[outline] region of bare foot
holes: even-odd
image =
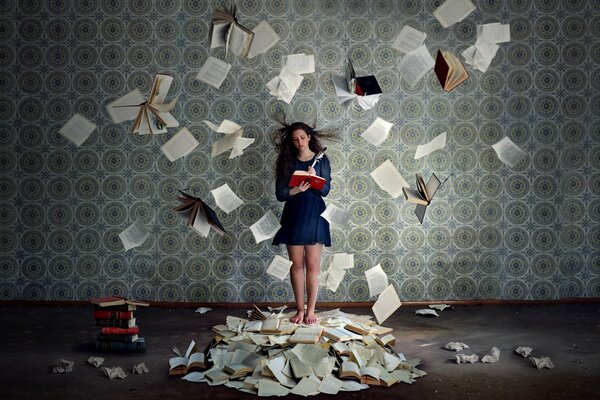
[[[314,313],[315,312],[307,312],[306,316],[304,318],[304,323],[310,325],[312,325],[316,323],[317,321],[317,319]]]
[[[289,319],[290,321],[291,322],[295,324],[299,324],[303,322],[304,318],[304,311],[297,311],[297,313]]]

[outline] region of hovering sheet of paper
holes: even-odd
[[[279,222],[276,217],[270,209],[267,213],[251,226],[250,227],[251,232],[252,232],[257,243],[259,243],[267,239],[272,238],[276,234],[280,227]]]
[[[507,137],[504,137],[498,142],[491,146],[497,154],[499,159],[504,163],[511,167],[513,167],[527,157],[527,153],[519,147]]]
[[[493,44],[501,43],[510,42],[510,24],[493,23],[489,23],[491,24],[477,25],[477,39],[481,38],[485,40],[490,43],[495,43]]]
[[[437,150],[444,148],[446,143],[446,138],[447,136],[445,131],[439,135],[429,142],[425,144],[417,146],[416,152],[414,158],[415,159],[419,159]]]
[[[339,286],[345,275],[346,271],[342,269],[334,268],[330,267],[327,272],[328,272],[327,282],[326,285],[329,290],[336,292]]]
[[[401,306],[401,302],[399,298],[393,285],[391,284],[383,291],[382,291],[377,300],[372,308],[374,314],[377,320],[378,324],[381,324],[390,316]]]
[[[346,225],[350,217],[350,213],[345,210],[332,204],[329,204],[326,209],[320,216],[328,221],[331,226],[336,226],[342,228]]]
[[[369,289],[369,293],[370,297],[374,297],[384,291],[388,286],[388,278],[386,274],[383,270],[380,264],[378,264],[365,272],[367,282]]]
[[[304,78],[303,76],[289,71],[285,68],[283,68],[278,76],[270,80],[266,85],[269,90],[270,94],[289,104],[291,101]]]
[[[391,162],[390,160],[387,160],[370,173],[371,176],[380,188],[388,193],[392,198],[396,198],[403,194],[402,187],[410,187],[406,180],[402,176],[400,173]]]
[[[337,253],[333,255],[332,260],[330,264],[330,268],[333,267],[344,270],[354,268],[354,254],[342,253]]]
[[[357,96],[356,98],[359,105],[363,110],[367,110],[372,109],[376,105],[380,98],[381,94],[377,94],[375,95],[361,96]]]
[[[199,145],[199,143],[187,128],[182,128],[178,133],[161,146],[161,150],[170,161],[173,162],[178,159],[187,155],[195,148]]]
[[[96,128],[96,125],[90,121],[80,114],[76,113],[70,118],[64,126],[63,125],[59,131],[61,135],[78,147],[85,142]]]
[[[392,44],[391,47],[401,52],[405,53],[409,53],[417,49],[422,46],[427,35],[425,33],[418,30],[406,24],[401,30],[396,38]]]
[[[211,190],[211,193],[215,200],[216,205],[222,210],[226,213],[229,213],[237,208],[245,202],[239,198],[231,189],[226,183],[215,189]]]
[[[280,39],[279,35],[274,31],[270,24],[266,21],[262,21],[253,29],[254,35],[248,54],[248,58],[252,58],[260,54],[264,53],[274,46]]]
[[[218,89],[226,78],[228,73],[231,68],[231,64],[225,62],[214,57],[210,56],[205,63],[195,78],[210,85]]]
[[[119,234],[119,238],[120,238],[124,246],[126,251],[132,248],[137,247],[141,245],[147,240],[150,235],[144,224],[139,218],[127,228]]]
[[[116,100],[110,103],[106,106],[106,110],[114,123],[120,123],[128,120],[132,120],[136,118],[139,112],[140,105],[146,101],[139,90],[137,88]]]
[[[238,132],[226,135],[222,138],[214,142],[211,153],[211,159],[227,151],[228,150],[233,149],[235,142],[240,139],[243,133],[242,131],[238,131]]]
[[[428,72],[435,66],[435,62],[425,44],[415,50],[405,55],[400,62],[397,67],[401,75],[409,85],[414,88],[425,75]]]
[[[234,133],[242,129],[242,127],[236,123],[230,120],[224,119],[219,126],[218,126],[211,122],[207,120],[203,121],[208,127],[215,131],[219,133],[223,133],[228,134]]]
[[[393,123],[388,122],[378,117],[360,136],[375,146],[379,146],[386,140],[393,125]]]
[[[290,268],[293,262],[276,254],[274,258],[268,267],[266,271],[267,274],[272,276],[278,279],[283,280],[286,278],[290,271]]]
[[[240,137],[235,140],[229,157],[230,159],[234,158],[243,154],[243,150],[249,146],[253,143],[255,139],[253,138],[248,138]]]
[[[296,74],[302,75],[300,74],[314,73],[315,71],[314,55],[307,55],[303,53],[295,54],[284,56],[282,61],[284,68]]]
[[[446,1],[435,10],[434,10],[433,14],[443,27],[446,28],[456,23],[461,21],[477,8],[469,0],[446,0]]]
[[[498,44],[491,43],[482,38],[478,38],[475,44],[465,49],[461,54],[467,64],[471,65],[482,72],[486,72],[497,52],[499,48]]]

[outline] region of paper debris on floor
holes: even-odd
[[[132,373],[136,374],[137,375],[141,375],[149,372],[149,370],[145,364],[144,362],[143,362],[136,365],[132,368]]]
[[[87,362],[97,368],[103,365],[105,359],[102,357],[96,357],[92,356],[87,359]]]
[[[311,326],[292,324],[288,319],[293,312],[284,314],[285,307],[271,308],[266,312],[255,306],[248,313],[248,319],[228,315],[225,324],[213,326],[215,336],[203,351],[193,340],[185,354],[190,360],[193,354],[203,354],[204,365],[186,362],[186,368],[169,369],[169,373],[191,382],[224,385],[230,388],[260,396],[284,396],[291,393],[301,396],[311,396],[319,393],[336,394],[341,391],[365,390],[370,386],[390,386],[396,383],[412,383],[427,373],[417,368],[421,361],[417,359],[408,359],[394,349],[396,339],[391,333],[393,329],[375,324],[370,315],[359,315],[342,312],[338,309],[316,313],[317,323]],[[355,365],[358,371],[352,378],[346,375],[340,376],[340,368],[344,362]],[[293,337],[310,338],[296,343]]]
[[[455,355],[457,364],[464,363],[474,363],[480,360],[477,354],[468,355],[464,354],[457,354],[456,357]]]
[[[200,307],[195,310],[196,314],[197,313],[203,314],[207,312],[212,310],[212,308],[206,307]]]
[[[531,347],[525,346],[520,346],[515,349],[515,352],[525,358],[530,356],[533,350]]]
[[[541,369],[546,368],[550,369],[554,368],[554,364],[553,363],[549,357],[538,357],[540,358],[534,357],[529,357],[529,358],[536,367],[537,369]]]
[[[433,309],[419,309],[415,310],[415,315],[419,315],[429,317],[439,317],[439,314]]]
[[[127,375],[124,370],[120,367],[114,367],[110,368],[106,367],[102,367],[102,369],[106,375],[109,379],[116,379],[114,378],[124,379],[128,376]]]
[[[482,357],[481,362],[486,363],[495,363],[500,360],[499,359],[500,355],[500,351],[497,347],[493,346],[489,354]]]
[[[64,360],[66,359],[61,359],[59,365],[55,366],[51,369],[54,374],[60,374],[72,372],[74,364],[74,361]]]
[[[431,309],[442,311],[446,309],[450,309],[454,308],[450,305],[446,304],[432,304],[427,306]]]
[[[461,351],[467,348],[469,348],[469,346],[463,343],[459,342],[449,342],[443,347],[446,349],[456,351]]]

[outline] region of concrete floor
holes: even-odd
[[[421,366],[428,374],[411,385],[397,384],[389,388],[374,387],[360,392],[345,392],[337,396],[346,399],[430,399],[600,399],[600,304],[561,304],[557,305],[494,305],[459,307],[441,312],[439,318],[426,318],[413,315],[415,308],[401,307],[384,325],[394,328],[397,339],[396,350],[411,358],[423,359]],[[217,309],[203,315],[194,313],[190,308],[165,308],[153,307],[136,311],[136,317],[148,349],[146,353],[97,353],[93,346],[98,328],[94,327],[92,307],[70,306],[5,306],[1,308],[0,342],[2,346],[0,361],[0,399],[142,399],[146,400],[168,398],[203,399],[258,398],[226,387],[210,387],[205,384],[193,384],[167,375],[172,345],[184,350],[192,339],[204,346],[212,338],[211,326],[225,322],[226,315],[245,316],[245,309]],[[501,350],[500,362],[493,364],[457,364],[453,361],[455,353],[441,348],[449,341],[461,341],[471,347],[463,353],[485,355],[494,345]],[[124,380],[104,378],[101,371],[85,363],[92,354],[105,357],[105,366],[120,366],[129,372],[134,364],[145,362],[151,372],[141,376],[131,374]],[[554,369],[537,370],[529,361],[515,354],[513,350],[521,344],[533,347],[533,355],[550,357],[555,365]],[[62,358],[75,361],[74,372],[62,375],[53,375],[50,368]],[[370,308],[347,308],[350,313],[369,314]],[[315,398],[332,398],[325,394]]]

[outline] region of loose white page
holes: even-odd
[[[446,1],[435,10],[434,10],[433,14],[443,27],[446,28],[456,23],[461,21],[469,15],[473,11],[476,9],[470,0],[446,0]]]
[[[344,270],[354,268],[354,254],[342,253],[337,253],[333,255],[330,265],[330,268],[333,267]]]
[[[402,187],[411,187],[391,162],[390,160],[387,160],[370,173],[371,176],[380,188],[388,193],[393,198],[398,198],[402,193]]]
[[[318,388],[321,382],[314,374],[307,377],[303,377],[300,381],[290,392],[290,393],[305,397],[314,395],[318,394]]]
[[[356,381],[352,380],[342,380],[342,386],[339,391],[357,391],[367,389],[370,387],[366,384],[362,384]]]
[[[443,132],[429,142],[425,144],[417,146],[416,152],[414,158],[415,159],[419,159],[431,153],[436,150],[444,148],[446,141],[446,132]]]
[[[338,379],[332,374],[328,374],[323,380],[320,385],[318,389],[320,393],[330,394],[333,395],[337,394],[340,390],[342,385],[342,381]]]
[[[253,29],[254,35],[248,54],[248,58],[250,59],[254,57],[267,51],[277,43],[280,39],[279,35],[274,31],[270,24],[266,21],[262,21]]]
[[[346,271],[342,269],[339,269],[335,267],[330,267],[327,272],[327,288],[335,293],[344,277]]]
[[[316,365],[320,363],[323,359],[327,358],[328,352],[320,346],[316,344],[308,344],[300,343],[293,347],[292,352],[305,363],[312,365]]]
[[[387,138],[391,129],[394,124],[386,121],[378,117],[360,136],[375,146],[381,145]]]
[[[381,324],[390,316],[401,306],[401,302],[395,290],[394,286],[391,284],[382,292],[372,308],[374,314],[379,324]]]
[[[343,209],[332,204],[329,204],[326,209],[320,216],[328,221],[331,226],[336,226],[342,228],[346,225],[350,217],[350,213]]]
[[[488,42],[496,44],[499,43],[510,42],[510,24],[493,23],[489,23],[491,24],[477,25],[477,39],[482,38]]]
[[[404,53],[408,53],[413,51],[417,49],[422,46],[427,35],[425,33],[418,30],[406,24],[401,30],[391,46],[393,48]]]
[[[219,126],[218,126],[211,122],[207,120],[203,121],[208,127],[215,131],[219,133],[223,133],[228,134],[234,133],[242,129],[242,127],[236,123],[230,120],[224,119]]]
[[[259,380],[256,386],[258,390],[258,396],[263,397],[278,396],[280,397],[289,395],[289,390],[283,386],[278,382],[263,378]]]
[[[226,135],[222,138],[214,142],[211,153],[211,159],[229,150],[234,148],[235,142],[242,137],[243,132],[241,130],[235,133]]]
[[[486,72],[497,52],[500,47],[496,44],[492,43],[481,37],[479,37],[476,41],[474,45],[467,48],[460,55],[465,59],[465,63],[471,65],[482,72]]]
[[[424,44],[415,50],[408,53],[403,57],[397,67],[401,75],[413,89],[425,75],[429,71],[435,66],[435,61],[426,46]]]
[[[119,234],[119,238],[120,238],[124,246],[126,251],[132,248],[138,247],[144,243],[148,238],[150,234],[143,223],[139,218],[127,228]]]
[[[293,262],[279,255],[275,255],[274,259],[272,261],[268,267],[266,271],[267,274],[283,281],[287,276],[289,274],[292,263]]]
[[[357,96],[356,98],[359,105],[363,110],[367,110],[372,109],[376,105],[379,100],[381,93],[378,94],[365,96]]]
[[[219,88],[225,79],[231,67],[231,65],[212,56],[210,56],[205,63],[195,78],[210,85],[216,88]]]
[[[196,371],[194,371],[187,374],[180,379],[182,379],[190,382],[201,383],[206,382],[206,380],[204,377],[204,372]]]
[[[275,77],[266,84],[266,86],[270,94],[275,96],[279,99],[289,104],[291,101],[304,78],[303,76],[288,70],[284,67],[280,72],[279,76]]]
[[[65,125],[60,128],[59,133],[78,147],[85,142],[96,128],[96,125],[80,114],[76,113],[69,119]]]
[[[188,154],[199,145],[199,143],[187,128],[183,128],[164,144],[160,148],[167,158],[172,162]]]
[[[146,101],[139,90],[137,88],[107,105],[106,110],[114,123],[120,123],[129,120],[135,119],[139,113],[140,105]]]
[[[373,297],[381,293],[387,288],[388,284],[388,278],[386,274],[383,270],[380,264],[379,264],[364,272],[366,277],[369,290],[369,296]]]
[[[232,150],[229,157],[230,159],[234,158],[243,154],[243,150],[252,144],[255,140],[256,139],[252,138],[239,137],[234,141],[233,145]]]
[[[226,213],[229,213],[244,203],[230,188],[227,183],[226,183],[215,189],[211,190],[211,194],[212,194],[215,200],[216,205],[222,210]]]
[[[316,72],[315,71],[314,55],[307,55],[303,53],[299,53],[301,54],[296,54],[284,56],[282,61],[283,61],[284,68],[296,74],[303,74]]]
[[[492,146],[501,161],[511,167],[513,167],[527,157],[527,153],[519,147],[506,136]]]
[[[274,236],[280,228],[280,224],[276,217],[271,210],[268,210],[267,213],[251,226],[250,227],[251,232],[252,232],[257,243],[259,243]]]

